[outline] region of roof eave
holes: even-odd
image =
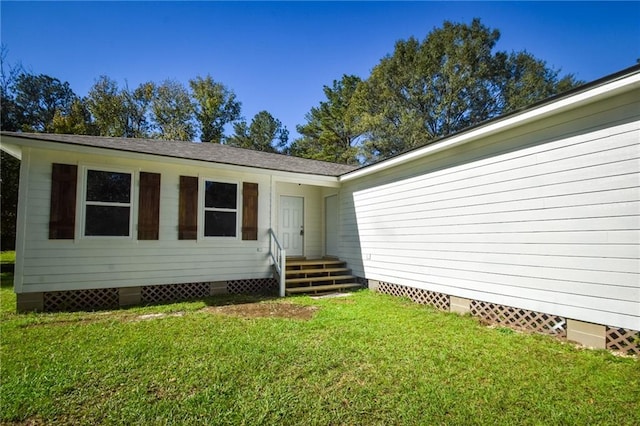
[[[13,157],[19,160],[21,160],[22,156],[22,150],[20,146],[21,145],[11,144],[5,143],[4,141],[0,140],[0,150],[5,152],[12,156]]]
[[[197,167],[210,167],[214,165],[221,169],[245,173],[254,173],[273,176],[279,181],[329,187],[339,187],[339,176],[315,174],[247,166],[217,162],[176,157],[147,153],[120,150],[101,147],[79,145],[47,140],[18,136],[3,135],[0,147],[12,156],[20,155],[23,147],[94,155],[99,154],[104,155],[106,151],[110,156],[121,158],[145,160]]]

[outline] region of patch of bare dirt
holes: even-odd
[[[215,306],[203,308],[204,311],[214,313],[244,318],[283,318],[303,320],[310,320],[319,308],[316,306],[306,306],[289,303],[279,303],[264,302],[260,303],[251,303],[220,306]]]
[[[179,311],[178,312],[168,313],[160,313],[150,314],[140,315],[135,318],[135,320],[141,321],[170,317],[181,317],[185,315],[185,312]]]

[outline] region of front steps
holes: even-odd
[[[310,293],[319,293],[339,291],[343,290],[361,288],[361,284],[357,283],[357,277],[351,275],[351,271],[346,266],[346,262],[336,259],[320,259],[310,260],[299,258],[288,258],[286,264],[286,283],[285,294],[288,295]]]

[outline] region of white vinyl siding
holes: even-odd
[[[638,115],[640,94],[635,93],[520,128],[390,169],[374,175],[346,182],[341,193],[341,254],[358,275],[371,279],[422,288],[452,295],[529,309],[602,324],[640,329],[640,125]]]
[[[254,174],[207,168],[119,158],[48,150],[32,149],[27,156],[29,173],[24,186],[28,193],[28,202],[26,206],[24,253],[21,265],[16,267],[16,292],[52,291],[91,288],[117,287],[262,278],[272,277],[268,256],[268,241],[270,194],[270,176],[266,174]],[[97,164],[101,161],[106,162],[115,170],[135,170],[133,203],[137,199],[138,171],[161,173],[160,214],[159,239],[140,241],[134,238],[81,238],[74,240],[48,240],[49,211],[52,163],[79,164]],[[195,241],[178,241],[179,179],[181,175],[208,177],[215,176],[224,181],[239,182],[247,181],[258,183],[259,187],[258,241],[243,241],[238,238],[214,238]],[[137,214],[132,217],[132,233],[137,233]],[[77,216],[76,225],[80,229],[80,216]],[[82,235],[77,228],[76,237]],[[81,191],[78,197],[85,197]]]

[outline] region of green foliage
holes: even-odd
[[[510,54],[504,66],[506,77],[501,85],[502,104],[501,112],[509,112],[526,107],[538,101],[571,89],[582,83],[576,80],[573,75],[568,75],[558,79],[559,71],[548,68],[545,62],[534,57],[529,53],[525,51]]]
[[[201,142],[207,142],[222,143],[224,134],[224,126],[240,118],[241,104],[236,98],[235,93],[221,83],[215,82],[211,76],[208,75],[204,78],[199,76],[189,82],[192,91],[191,95],[194,101],[194,105],[195,117],[200,127],[201,133]]]
[[[234,134],[225,140],[225,144],[231,146],[261,151],[265,152],[278,153],[283,151],[288,141],[288,130],[282,126],[282,123],[266,111],[261,111],[254,116],[249,126],[245,121],[234,123]]]
[[[3,264],[15,264],[15,262],[16,256],[15,251],[4,251],[0,252],[0,263]]]
[[[95,126],[97,127],[100,136],[105,136],[120,137],[124,135],[126,126],[124,118],[125,114],[125,106],[117,82],[105,75],[99,77],[89,91],[86,101],[87,107],[94,119]]]
[[[2,44],[0,47],[0,101],[0,129],[7,131],[15,131],[19,130],[21,126],[18,108],[15,102],[15,94],[14,90],[17,79],[19,75],[24,73],[24,70],[20,64],[6,64],[6,58],[8,51],[6,45]]]
[[[545,63],[526,52],[516,52],[508,55],[504,52],[493,52],[500,33],[481,24],[478,18],[468,24],[445,22],[442,28],[436,28],[421,42],[414,37],[396,42],[394,53],[382,59],[365,82],[359,86],[355,96],[360,110],[360,129],[365,136],[362,155],[369,162],[389,157],[415,147],[424,145],[437,138],[451,134],[499,115],[525,106],[575,86],[578,82],[571,75],[558,80],[558,71],[547,68]]]
[[[87,107],[86,103],[79,99],[75,99],[72,104],[70,109],[67,115],[63,115],[61,111],[57,110],[54,115],[52,126],[52,132],[62,134],[96,135],[98,134],[98,130],[96,126],[92,121],[91,114]]]
[[[125,137],[148,137],[151,127],[147,119],[147,115],[149,111],[151,102],[155,94],[155,86],[151,83],[143,83],[132,92],[128,88],[120,89],[116,81],[106,76],[100,76],[90,90],[86,100],[87,107],[94,119],[94,124],[100,136]]]
[[[122,94],[126,108],[126,137],[132,137],[141,138],[148,137],[154,125],[148,121],[148,115],[154,95],[154,84],[150,82],[146,82],[139,85],[134,91],[130,91],[128,87],[123,90]]]
[[[315,300],[305,297],[267,302],[238,297],[104,312],[17,315],[8,310],[1,311],[2,328],[0,402],[0,422],[32,424],[336,424],[507,424],[638,424],[640,420],[640,365],[637,359],[619,358],[603,351],[580,350],[544,336],[501,332],[481,326],[475,319],[437,311],[383,295],[363,291],[346,298]],[[311,305],[318,309],[309,321],[283,318],[243,318],[202,310],[207,305],[235,304],[239,310],[248,302]],[[13,298],[10,288],[3,286],[1,299]],[[142,314],[166,314],[154,319],[142,319]]]
[[[195,133],[195,128],[193,123],[194,109],[189,93],[185,87],[179,82],[172,80],[167,80],[153,88],[153,96],[151,100],[151,113],[159,132],[154,136],[161,139],[174,140],[189,141],[193,140]]]
[[[342,79],[333,81],[332,87],[326,86],[322,87],[327,101],[322,101],[318,107],[314,107],[306,116],[307,124],[297,126],[297,131],[303,136],[291,145],[289,151],[292,155],[326,161],[348,164],[359,164],[359,156],[358,141],[361,134],[359,127],[359,115],[354,100],[356,89],[361,82],[359,77],[352,75],[343,75]]]
[[[0,189],[1,205],[0,228],[0,248],[2,251],[15,249],[16,235],[16,227],[19,181],[20,161],[3,151],[0,151]]]
[[[68,82],[62,82],[58,79],[43,74],[37,75],[23,73],[17,78],[14,89],[15,93],[14,101],[21,126],[21,130],[33,132],[53,132],[53,119],[57,112],[63,115],[69,115],[72,105],[78,98],[70,87]]]

